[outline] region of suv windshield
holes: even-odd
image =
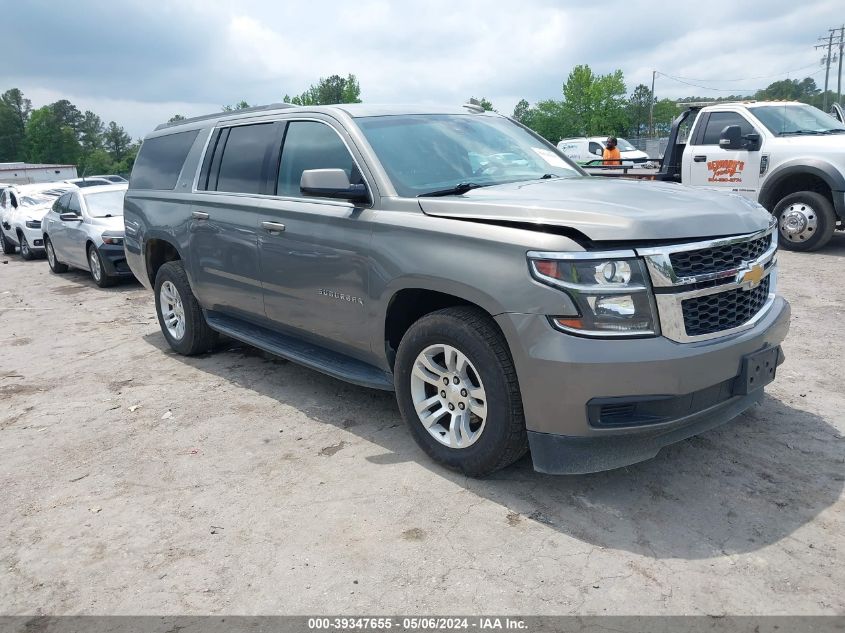
[[[20,202],[22,206],[36,206],[44,204],[52,201],[53,197],[48,195],[40,194],[30,194],[28,195],[22,195],[20,198]]]
[[[356,121],[387,172],[400,196],[411,197],[449,189],[459,185],[484,186],[557,176],[571,177],[582,175],[557,152],[522,128],[505,118],[468,114],[464,115],[401,115],[360,118]]]
[[[89,215],[96,218],[122,216],[123,214],[123,202],[125,190],[121,190],[84,194]]]
[[[813,134],[845,133],[845,127],[838,121],[831,116],[814,107],[807,105],[794,105],[749,107],[749,111],[774,134],[779,136],[790,135]]]

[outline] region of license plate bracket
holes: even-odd
[[[774,380],[781,352],[779,346],[773,346],[744,356],[742,360],[741,371],[735,382],[733,391],[735,395],[746,395],[763,387]]]

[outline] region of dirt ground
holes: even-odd
[[[85,273],[51,274],[45,261],[24,262],[17,256],[0,257],[0,614],[258,614],[373,613],[476,614],[845,614],[845,391],[843,381],[845,302],[845,235],[839,234],[822,253],[781,253],[780,291],[792,302],[793,318],[784,364],[763,403],[729,425],[663,450],[657,458],[636,466],[591,476],[555,477],[534,474],[527,459],[485,481],[466,479],[432,464],[410,439],[391,395],[349,385],[234,343],[211,355],[186,359],[169,351],[155,321],[152,295],[134,283],[100,291]]]

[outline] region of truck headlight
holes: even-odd
[[[656,310],[646,271],[642,261],[631,251],[620,252],[550,253],[529,252],[528,256],[532,275],[539,282],[561,289],[569,295],[578,310],[578,314],[550,315],[550,320],[555,327],[574,334],[596,337],[653,336],[657,334]]]

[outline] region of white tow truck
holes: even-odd
[[[587,170],[597,175],[662,180],[734,193],[758,202],[778,218],[781,247],[793,250],[807,251],[819,249],[829,241],[835,230],[845,230],[845,123],[816,108],[799,102],[760,102],[748,101],[689,107],[674,121],[665,154],[658,173],[640,174],[626,170]]]

